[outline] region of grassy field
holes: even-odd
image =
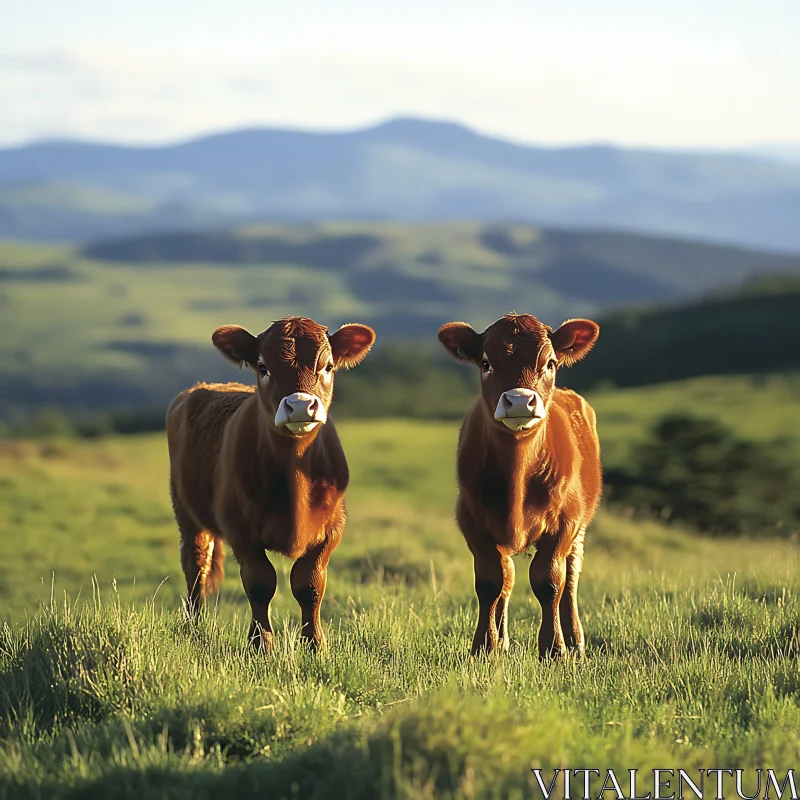
[[[800,379],[791,375],[769,375],[756,378],[745,376],[725,376],[701,377],[649,386],[628,388],[612,388],[584,393],[597,412],[597,422],[603,450],[604,464],[617,465],[625,459],[631,445],[646,438],[649,428],[663,415],[679,413],[717,419],[742,438],[763,441],[786,439],[798,447],[800,427]]]
[[[452,521],[455,425],[386,420],[340,425],[353,473],[346,538],[333,557],[323,614],[330,649],[314,657],[298,646],[299,618],[287,586],[289,563],[278,557],[279,587],[274,610],[279,644],[269,661],[247,650],[245,600],[233,560],[213,614],[198,627],[188,625],[181,614],[177,537],[168,500],[166,448],[162,436],[82,441],[25,441],[0,443],[0,599],[6,624],[0,631],[0,798],[211,797],[538,797],[531,767],[625,769],[742,767],[795,768],[800,757],[800,609],[797,543],[700,538],[684,531],[601,514],[589,533],[581,596],[589,653],[583,663],[539,664],[534,652],[539,613],[520,557],[510,616],[511,650],[505,657],[473,660],[466,656],[475,616],[470,557]],[[615,406],[601,395],[596,400],[601,422]]]

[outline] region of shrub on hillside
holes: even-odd
[[[717,534],[734,533],[756,534],[779,530],[788,535],[800,529],[800,473],[793,452],[786,442],[779,441],[763,444],[737,438],[733,432],[718,421],[684,414],[672,414],[664,417],[654,426],[649,439],[635,447],[628,468],[606,470],[605,478],[610,503],[656,514],[665,519],[683,522],[705,532]]]

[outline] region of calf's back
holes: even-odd
[[[237,383],[221,384],[200,383],[178,394],[168,408],[166,424],[171,471],[171,483],[173,495],[201,528],[221,533],[221,527],[214,518],[213,508],[214,484],[228,425],[234,415],[247,411],[246,405],[255,403],[254,388]]]

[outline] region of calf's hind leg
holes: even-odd
[[[495,617],[498,635],[498,644],[503,651],[507,652],[509,648],[508,621],[508,610],[511,588],[513,588],[515,577],[515,568],[513,560],[510,556],[503,556],[502,560],[504,579],[504,590],[497,603]]]
[[[544,534],[537,544],[537,551],[531,563],[529,574],[531,587],[541,607],[542,615],[538,638],[539,657],[543,659],[549,657],[558,658],[564,655],[565,646],[560,617],[560,604],[566,581],[566,557],[561,551],[560,537],[552,534]]]
[[[578,611],[578,587],[583,561],[583,546],[585,529],[581,528],[577,536],[571,552],[566,561],[566,579],[565,588],[560,601],[560,618],[566,646],[576,651],[579,656],[583,656],[585,652],[584,634]]]
[[[181,550],[181,563],[186,582],[187,592],[187,606],[190,616],[195,616],[203,607],[207,597],[218,590],[224,576],[224,547],[221,539],[208,531],[184,532],[182,529],[180,546]]]
[[[190,616],[195,616],[203,606],[207,597],[218,590],[224,576],[224,547],[221,539],[209,531],[202,529],[193,519],[176,496],[174,485],[170,485],[175,516],[181,534],[180,545],[181,566],[185,577],[187,592],[187,609]]]

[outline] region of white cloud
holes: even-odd
[[[71,58],[67,54],[56,52],[44,52],[42,53],[0,54],[0,70],[10,73],[14,72],[31,73],[46,73],[70,71],[75,65]]]
[[[60,31],[49,18],[35,40],[48,46],[35,50],[31,31],[24,30],[10,43],[0,34],[0,101],[4,110],[0,144],[55,134],[138,142],[162,142],[243,125],[274,125],[319,128],[353,128],[401,113],[460,120],[481,130],[523,141],[554,143],[597,141],[670,146],[734,146],[763,141],[800,141],[800,68],[796,53],[800,16],[781,0],[783,15],[750,7],[747,0],[731,0],[723,6],[715,0],[678,0],[655,16],[640,3],[616,0],[601,7],[579,1],[573,11],[532,0],[524,4],[510,0],[479,15],[457,3],[426,4],[412,0],[406,13],[377,11],[375,4],[345,2],[346,9],[311,3],[278,11],[270,5],[231,0],[229,13],[219,16],[200,6],[158,15],[156,0],[146,0],[137,15],[86,17],[100,5],[84,0]],[[17,13],[34,15],[29,3]]]

